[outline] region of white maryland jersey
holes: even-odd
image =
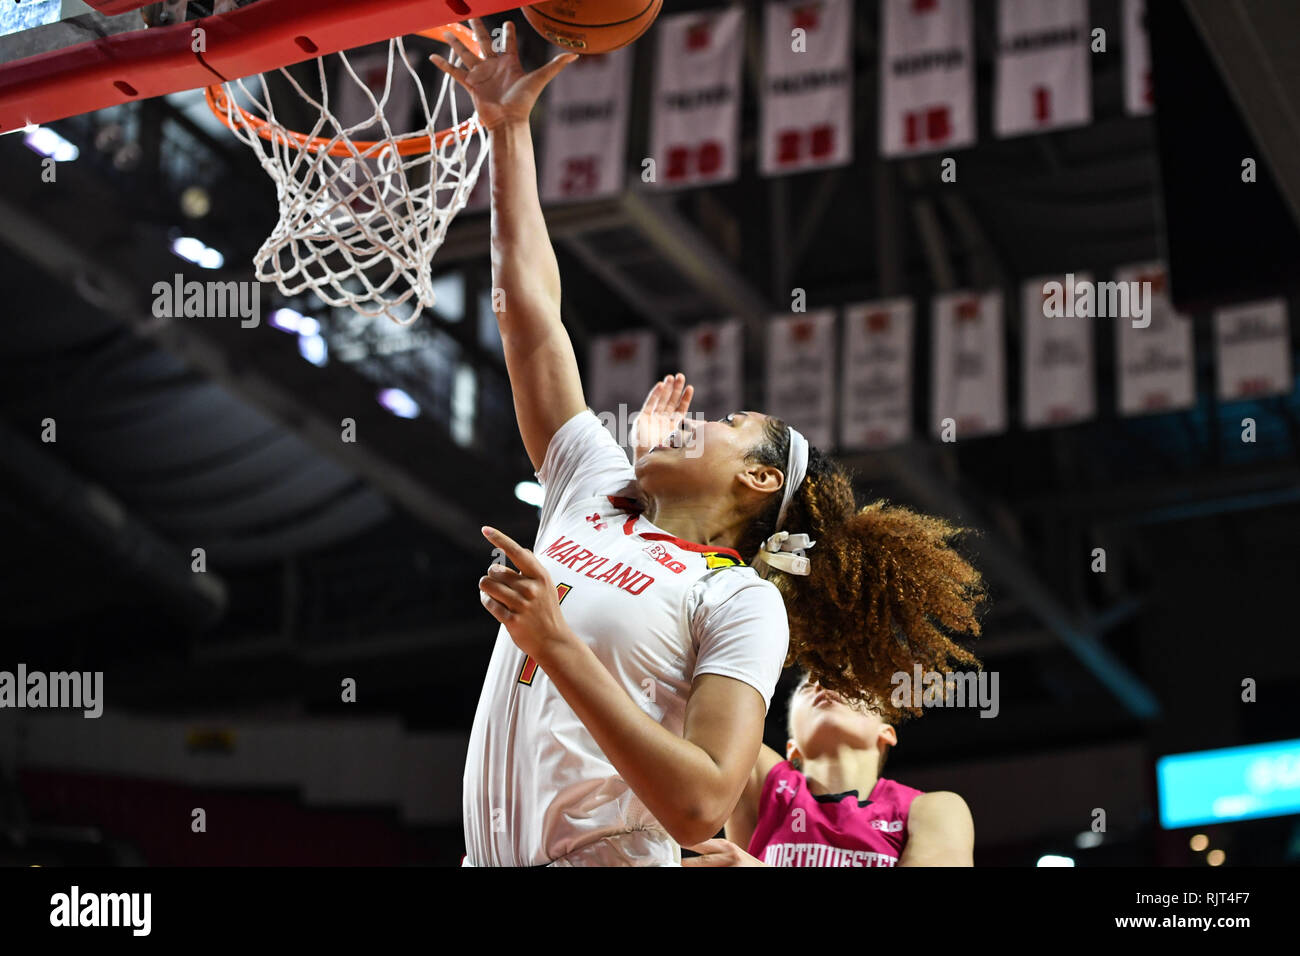
[[[557,587],[564,619],[647,714],[679,736],[693,679],[703,673],[724,675],[752,685],[769,704],[787,654],[788,626],[784,604],[776,587],[744,564],[736,551],[686,542],[660,531],[637,513],[635,475],[627,456],[590,410],[584,410],[554,433],[538,476],[546,492],[534,551]],[[680,861],[680,849],[632,792],[547,676],[514,644],[504,626],[500,627],[471,732],[464,778],[463,803],[467,866],[542,866],[573,853],[569,863],[671,865]]]

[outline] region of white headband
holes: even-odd
[[[790,434],[790,445],[782,500],[775,528],[776,532],[782,529],[789,504],[805,476],[808,462],[809,450],[808,443],[802,434],[792,427],[788,426]]]

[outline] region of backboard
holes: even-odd
[[[207,86],[477,16],[490,15],[522,6],[519,0],[299,0],[205,0],[152,3],[129,0],[3,0],[0,9],[0,134],[136,100]],[[146,28],[145,17],[160,25]]]

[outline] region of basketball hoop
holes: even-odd
[[[339,53],[341,83],[355,83],[373,109],[371,116],[348,126],[331,109],[324,57],[315,58],[321,94],[308,93],[284,67],[278,70],[296,93],[319,115],[309,133],[290,130],[277,119],[264,74],[240,80],[206,88],[207,103],[217,117],[255,153],[276,186],[280,221],[253,258],[258,280],[275,283],[287,297],[310,290],[328,305],[351,308],[366,316],[386,315],[399,324],[412,324],[434,301],[431,260],[444,240],[449,223],[468,201],[487,153],[487,136],[474,114],[460,120],[451,76],[445,74],[433,108],[399,37],[388,41],[387,70],[381,95],[359,77],[344,51]],[[420,130],[395,134],[384,113],[396,81],[413,83],[425,122]],[[418,34],[439,41],[443,32],[453,33],[474,53],[479,45],[469,29],[457,23]],[[355,140],[352,135],[377,126],[383,133],[375,139]],[[435,120],[446,108],[451,124],[438,130]]]

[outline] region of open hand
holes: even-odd
[[[680,426],[688,411],[694,392],[693,386],[686,384],[684,374],[667,375],[650,390],[635,421],[635,436],[634,461],[662,443],[672,431]]]
[[[502,49],[498,54],[493,48],[491,35],[481,20],[476,18],[468,21],[480,49],[478,55],[471,51],[452,33],[443,33],[444,38],[462,61],[462,65],[455,66],[438,54],[430,55],[430,60],[456,80],[471,96],[481,125],[489,131],[516,122],[526,122],[537,99],[544,88],[563,68],[577,58],[577,54],[561,53],[544,66],[530,73],[523,69],[518,56],[514,22],[505,21]]]

